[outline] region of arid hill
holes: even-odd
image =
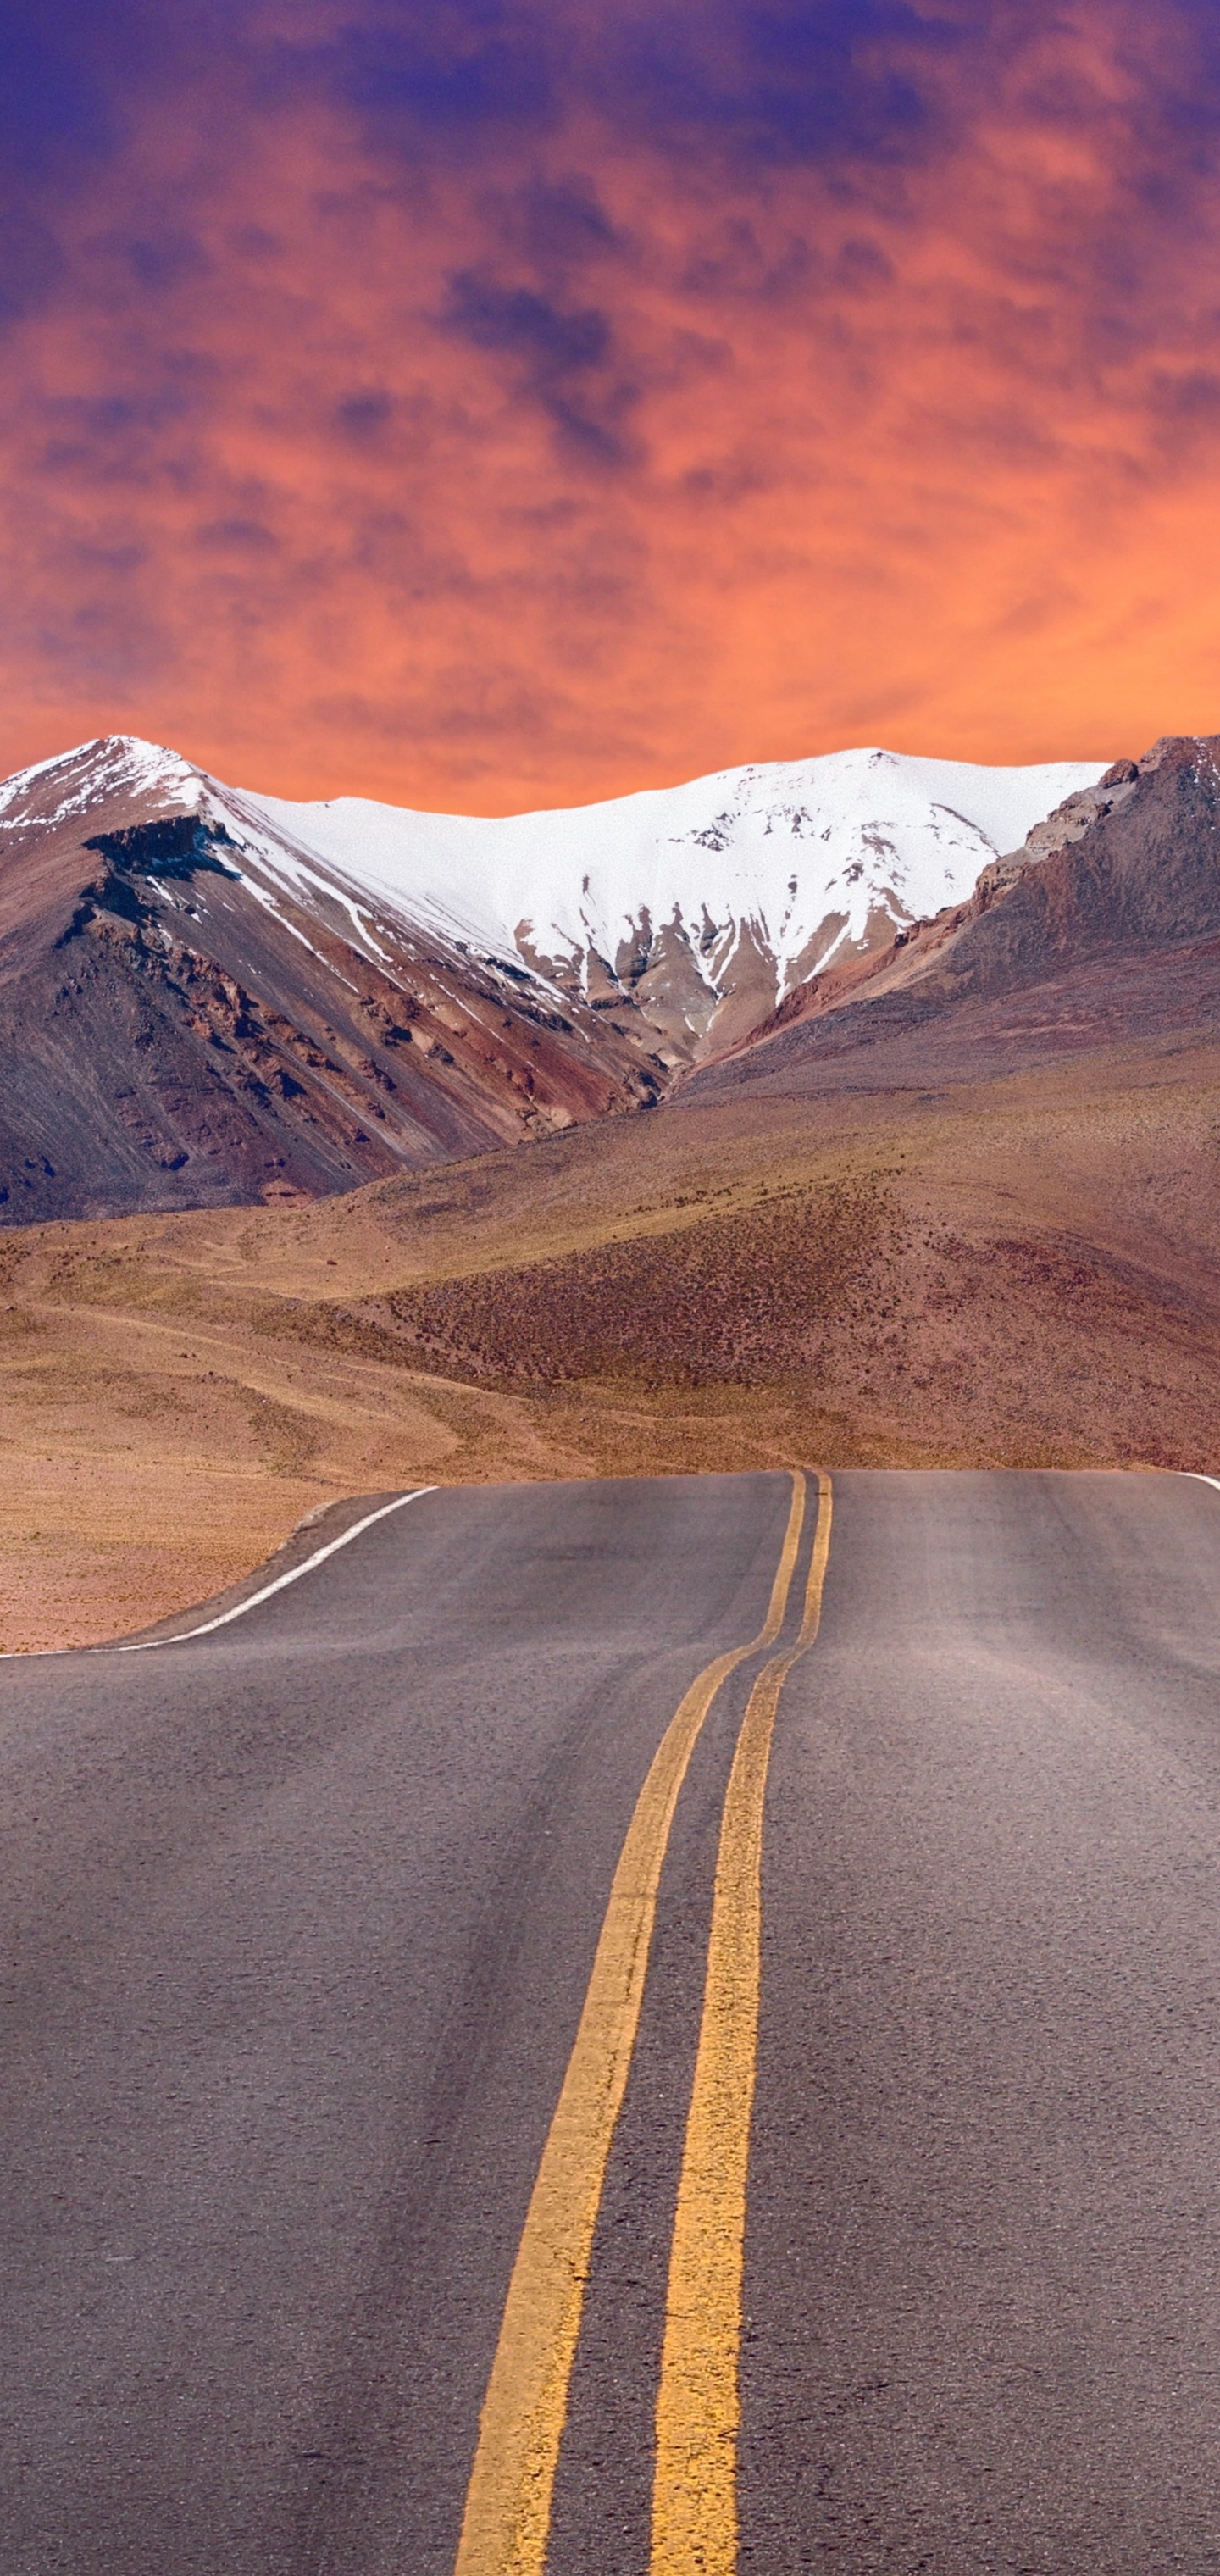
[[[304,1513],[336,1497],[427,1481],[690,1471],[775,1463],[1220,1468],[1220,1048],[1174,1036],[1138,1047],[1092,1049],[1014,1074],[915,1088],[859,1082],[852,1092],[756,1093],[676,1104],[303,1205],[18,1228],[0,1240],[1,1642],[10,1648],[112,1635],[201,1598],[263,1557]]]

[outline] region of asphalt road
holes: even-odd
[[[0,2096],[0,2571],[11,2576],[568,2576],[915,2576],[1146,2576],[1220,2568],[1220,1491],[1182,1477],[848,1473],[833,1477],[833,1526],[811,1478],[798,1530],[786,1475],[437,1492],[405,1505],[248,1613],[192,1643],[0,1663],[0,1902],[5,2080]],[[517,2539],[502,2518],[517,2392],[539,2370]],[[671,1823],[656,1784],[687,1713]],[[690,2536],[708,2495],[727,2497],[707,2544]],[[715,1685],[708,1661],[759,1638],[774,1630]],[[748,2194],[734,2201],[734,2138],[748,2142]],[[660,1872],[653,1925],[646,1838]]]

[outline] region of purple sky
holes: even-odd
[[[942,5],[515,5],[103,0],[96,7],[0,4],[0,264],[4,770],[103,729],[149,733],[250,786],[487,810],[597,796],[738,762],[868,742],[994,761],[1139,752],[1158,732],[1220,727],[1220,13],[1193,0],[1070,9],[948,0]]]

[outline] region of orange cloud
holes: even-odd
[[[729,764],[869,741],[986,760],[1108,755],[1220,722],[1215,481],[1220,448],[1220,230],[1203,17],[1195,11],[968,9],[937,18],[878,8],[857,44],[833,10],[710,11],[697,61],[668,27],[599,80],[571,63],[593,22],[530,50],[532,21],[496,17],[498,53],[395,51],[409,12],[369,19],[365,49],[320,23],[312,52],[266,51],[243,88],[230,55],[194,65],[187,96],[133,90],[130,131],[60,206],[46,283],[11,320],[1,433],[3,767],[104,729],[167,739],[227,776],[288,795],[362,791],[475,811],[583,799]],[[786,59],[807,117],[787,128]]]

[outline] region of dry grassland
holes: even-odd
[[[206,1596],[256,1564],[315,1504],[406,1483],[729,1469],[778,1463],[1216,1466],[1220,1394],[1220,1056],[1177,1048],[1107,1056],[941,1093],[673,1106],[312,1205],[52,1226],[0,1236],[0,1644],[10,1651],[114,1636]]]

